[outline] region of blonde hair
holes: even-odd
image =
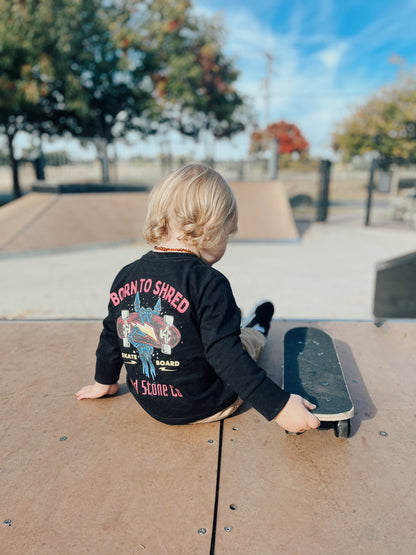
[[[224,226],[230,223],[230,232],[234,234],[237,230],[238,213],[236,200],[234,194],[229,186],[219,173],[202,164],[189,164],[168,175],[155,186],[150,196],[144,230],[144,238],[149,244],[156,245],[170,234],[171,229],[169,223],[173,221],[182,233],[176,238],[198,248],[216,245],[224,238]]]

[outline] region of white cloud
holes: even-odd
[[[226,31],[225,52],[230,56],[234,56],[241,73],[237,86],[239,91],[251,98],[260,127],[265,125],[266,103],[265,79],[267,71],[266,51],[273,55],[273,64],[269,82],[269,122],[283,119],[298,125],[310,143],[312,154],[328,156],[330,152],[331,136],[335,123],[345,116],[347,106],[362,99],[368,89],[357,75],[348,80],[346,85],[341,69],[345,58],[350,52],[349,41],[338,38],[331,33],[330,23],[334,6],[331,0],[318,3],[323,11],[295,3],[291,12],[287,30],[284,34],[276,31],[268,23],[257,18],[253,10],[257,8],[234,5],[232,11],[221,11]],[[313,32],[305,34],[304,29],[313,19]],[[214,15],[210,11],[204,8],[204,15]]]
[[[326,68],[331,71],[337,69],[342,58],[344,54],[348,49],[348,44],[344,41],[340,41],[327,47],[319,52],[318,51],[317,57]]]

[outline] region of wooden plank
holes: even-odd
[[[273,422],[269,423],[251,409],[224,422],[224,430],[215,554],[233,555],[238,553],[263,554],[288,553],[335,554],[356,553],[405,554],[414,552],[416,532],[416,506],[414,500],[416,468],[416,446],[415,407],[416,387],[415,370],[416,323],[386,323],[380,329],[368,322],[313,322],[334,337],[356,412],[352,420],[352,438],[337,439],[331,430],[313,430],[299,436],[288,436]],[[305,322],[275,322],[261,363],[280,384],[284,334],[289,328],[309,324]]]
[[[100,324],[95,322],[49,322],[45,323],[3,322],[0,326],[0,344],[2,355],[0,364],[1,428],[0,511],[2,522],[10,520],[10,525],[1,525],[1,554],[44,553],[209,553],[213,521],[219,440],[219,424],[196,426],[167,426],[153,420],[143,412],[124,386],[115,398],[78,402],[74,392],[91,380]],[[206,528],[206,534],[197,533],[200,528]]]

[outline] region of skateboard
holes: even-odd
[[[134,345],[141,344],[160,349],[162,353],[170,355],[172,350],[179,342],[181,337],[178,329],[173,325],[174,321],[173,316],[167,315],[163,317],[153,314],[149,320],[144,319],[139,313],[135,312],[130,313],[128,310],[121,310],[121,316],[117,321],[117,327],[118,335],[123,341],[123,347],[129,347],[131,343]]]
[[[300,395],[318,406],[313,412],[322,422],[329,423],[323,427],[333,426],[336,437],[343,438],[349,437],[351,429],[350,420],[354,413],[353,405],[333,340],[325,331],[312,327],[298,327],[290,330],[285,334],[284,343],[283,389],[291,393]]]

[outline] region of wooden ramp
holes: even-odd
[[[386,324],[379,329],[371,323],[344,322],[313,323],[334,337],[356,412],[352,420],[352,438],[337,439],[331,429],[311,431],[299,436],[290,436],[268,424],[252,410],[225,422],[224,426],[220,489],[216,533],[216,554],[254,553],[272,555],[279,553],[294,554],[298,553],[343,555],[349,553],[405,554],[414,552],[416,545],[416,512],[415,497],[416,453],[415,398],[416,390],[415,369],[416,324]],[[280,384],[283,336],[289,328],[308,323],[275,323],[271,340],[261,361]],[[238,509],[229,510],[232,503]],[[225,527],[233,527],[229,533]]]
[[[129,192],[127,193],[77,193],[71,194],[31,193],[0,208],[0,251],[4,252],[55,249],[85,245],[134,241],[141,241],[149,192]],[[241,182],[232,185],[238,200],[240,216],[238,239],[245,240],[296,240],[298,236],[290,206],[283,188],[279,182],[251,183]]]
[[[291,241],[299,239],[293,214],[283,185],[277,181],[268,181],[266,182],[242,182],[230,183],[236,196],[239,210],[239,230],[236,236],[237,240]]]
[[[0,500],[2,523],[0,540],[1,554],[97,553],[181,553],[252,554],[301,553],[414,553],[416,532],[416,507],[414,500],[416,465],[416,436],[414,400],[416,395],[415,368],[416,323],[386,323],[379,329],[371,323],[343,322],[313,323],[334,336],[356,411],[351,438],[338,440],[331,430],[310,431],[300,436],[287,436],[276,424],[267,422],[251,408],[220,424],[168,427],[149,418],[123,387],[115,398],[77,402],[74,391],[91,380],[100,324],[96,322],[1,322],[0,327],[1,444]],[[274,322],[261,363],[276,380],[280,380],[284,331],[306,322]]]
[[[0,251],[27,251],[45,249],[57,249],[82,245],[113,243],[138,240],[141,236],[148,196],[144,193],[86,193],[62,195],[46,193],[31,193],[5,206],[0,209]]]
[[[1,361],[1,485],[0,505],[2,522],[11,520],[10,526],[2,525],[0,541],[2,555],[68,553],[126,554],[146,552],[151,553],[209,553],[212,531],[219,443],[219,424],[212,424],[203,429],[199,427],[168,427],[147,417],[125,389],[116,397],[86,403],[77,401],[73,393],[90,380],[94,365],[94,356],[100,325],[96,323],[50,323],[0,323]],[[204,527],[206,534],[197,533]]]

